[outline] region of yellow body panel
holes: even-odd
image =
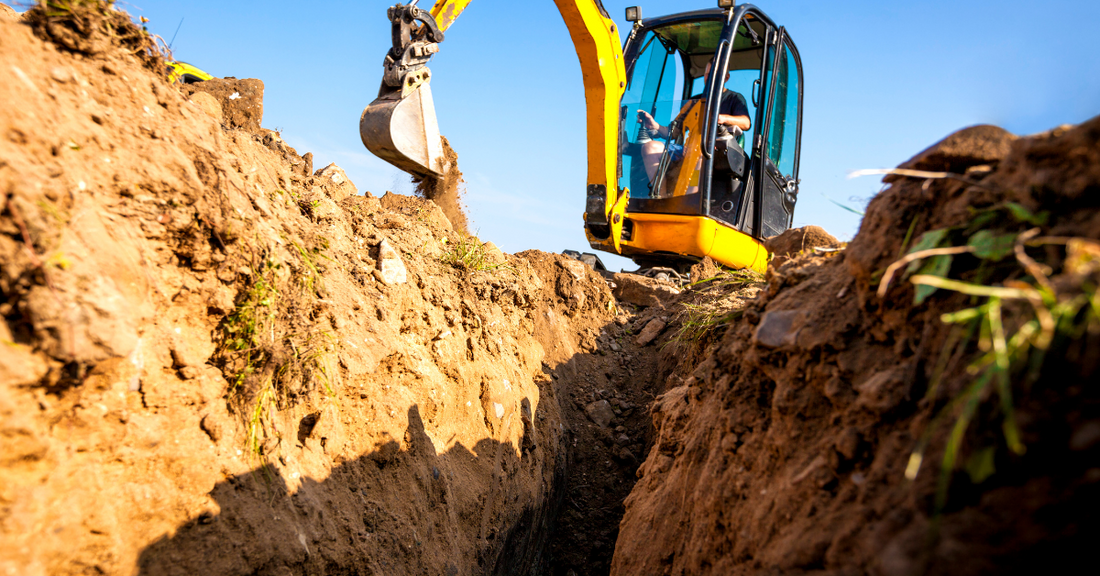
[[[440,0],[431,8],[430,13],[435,20],[437,25],[441,31],[446,31],[454,21],[469,4],[473,0]]]
[[[701,124],[702,101],[696,100],[691,106],[686,115],[684,122],[684,130],[688,131],[688,137],[684,147],[684,155],[681,161],[681,166],[671,195],[676,196],[689,194],[697,191],[699,176],[699,163],[701,156],[702,132],[699,128]],[[689,190],[690,186],[695,186],[696,190]]]
[[[189,74],[198,78],[203,81],[212,79],[213,76],[198,68],[186,62],[174,61],[170,61],[168,64],[170,72],[169,75],[169,83],[176,83],[185,74]]]
[[[708,256],[725,266],[738,269],[747,268],[763,273],[766,269],[768,254],[762,243],[743,233],[703,216],[644,213],[628,213],[626,217],[633,222],[631,241],[622,241],[622,254],[626,256],[659,253],[674,253],[701,257]]]

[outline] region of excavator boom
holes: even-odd
[[[360,123],[361,140],[370,151],[402,170],[421,177],[440,177],[447,170],[430,85],[431,73],[426,64],[438,50],[445,32],[472,0],[438,0],[430,10],[422,10],[414,3],[396,5],[387,10],[392,26],[392,46],[384,59],[384,75],[378,96],[363,112]],[[607,14],[599,0],[554,0],[568,28],[580,61],[586,96],[589,159],[586,219],[598,226],[616,229],[616,220],[611,213],[616,206],[622,213],[626,198],[618,194],[615,181],[618,124],[617,107],[625,85],[622,45],[616,26]]]

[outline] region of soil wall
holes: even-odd
[[[569,402],[582,421],[566,422],[559,404],[579,379],[576,362],[602,366],[601,330],[618,312],[605,281],[583,265],[554,255],[511,256],[457,232],[434,203],[404,196],[360,194],[336,165],[313,171],[311,155],[301,156],[273,132],[260,128],[262,82],[223,80],[216,91],[181,91],[161,80],[158,60],[143,64],[128,47],[102,42],[85,51],[40,40],[32,27],[6,14],[0,22],[0,67],[11,74],[0,86],[0,294],[0,572],[25,574],[364,574],[510,574],[544,570],[548,563],[550,521],[562,501],[573,428],[596,426]],[[72,24],[52,22],[54,32]]]
[[[1096,387],[1100,340],[1096,292],[1100,231],[1100,118],[1023,139],[987,125],[959,131],[901,166],[919,172],[887,176],[890,187],[873,198],[857,236],[843,251],[795,257],[769,269],[767,286],[728,327],[718,345],[698,357],[697,368],[673,375],[680,383],[657,399],[653,409],[657,437],[626,505],[611,574],[963,574],[1068,572],[1091,562],[1091,545],[1100,531],[1100,396]],[[881,296],[878,291],[890,264],[909,251],[937,248],[950,251],[915,262],[916,274],[954,279],[965,286],[930,292],[902,267]],[[1050,341],[1035,339],[1049,327]]]

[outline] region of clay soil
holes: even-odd
[[[777,256],[765,277],[699,264],[684,288],[628,275],[602,276],[576,260],[535,251],[510,255],[465,233],[456,155],[442,191],[421,187],[420,198],[358,190],[337,165],[320,167],[263,126],[263,82],[228,78],[182,88],[165,83],[161,56],[134,25],[100,2],[86,2],[72,14],[19,16],[0,10],[0,138],[0,574],[720,574],[763,573],[897,574],[1061,571],[1086,557],[1097,534],[1100,438],[1095,312],[1100,230],[1100,120],[1021,139],[990,126],[963,130],[914,157],[904,168],[955,173],[952,179],[888,176],[891,187],[874,198],[858,236],[845,246],[817,227],[792,231],[768,244]],[[940,275],[974,284],[1021,289],[1046,279],[1052,299],[1094,296],[1061,326],[1041,361],[1013,369],[1008,386],[1018,443],[1005,432],[1004,388],[983,388],[958,449],[958,465],[939,473],[961,396],[974,388],[970,364],[992,348],[988,334],[962,338],[940,316],[986,301],[943,289],[915,302],[915,288],[903,269],[882,298],[875,293],[888,265],[932,232],[947,229],[939,246],[964,244],[980,230],[1056,240],[1021,248],[1037,265],[1029,268],[1009,249],[999,260],[958,253]],[[1034,318],[1035,304],[1007,300],[1000,318],[1010,333]],[[918,447],[926,458],[912,481],[905,474]]]

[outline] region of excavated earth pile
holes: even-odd
[[[1100,123],[1100,119],[1022,139],[987,125],[962,130],[913,158],[885,180],[891,185],[872,200],[858,234],[843,251],[797,254],[769,269],[766,288],[733,320],[715,348],[698,356],[695,370],[673,375],[680,383],[659,397],[652,409],[657,436],[626,506],[612,566],[612,574],[967,574],[1072,572],[1089,563],[1100,523],[1100,392],[1096,385],[1100,360]],[[889,269],[892,263],[912,251],[920,254],[911,264]]]
[[[512,256],[457,231],[434,203],[409,196],[361,194],[335,164],[313,171],[311,154],[300,155],[261,123],[263,83],[226,78],[182,90],[162,80],[163,63],[150,47],[118,43],[141,33],[103,2],[77,3],[80,14],[0,14],[0,66],[9,76],[0,86],[0,314],[0,574],[485,574],[546,573],[557,550],[556,572],[607,573],[625,498],[652,431],[647,409],[654,377],[630,332],[636,317],[616,303],[605,280],[577,260],[535,252]],[[626,358],[638,374],[624,387]]]
[[[456,157],[447,179],[419,186],[420,197],[360,193],[337,165],[322,167],[263,127],[262,81],[228,78],[182,87],[165,83],[163,60],[148,36],[106,1],[90,0],[22,17],[0,8],[0,192],[0,574],[705,574],[776,573],[889,574],[1063,571],[1085,557],[1098,531],[1100,404],[1096,388],[1100,300],[1100,119],[1023,139],[986,125],[958,132],[908,161],[870,205],[859,235],[847,246],[813,226],[768,241],[775,257],[765,277],[698,264],[686,289],[628,274],[601,276],[577,260],[533,251],[510,255],[465,233]]]

